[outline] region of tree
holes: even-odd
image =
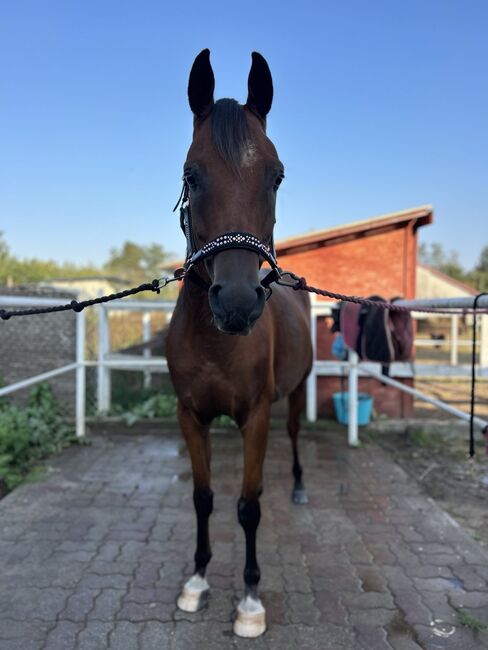
[[[9,276],[8,273],[10,254],[9,248],[7,243],[4,238],[4,235],[2,231],[0,231],[0,284],[6,284]]]
[[[484,246],[484,247],[481,252],[479,261],[477,266],[476,267],[476,271],[477,271],[488,274],[488,246]]]
[[[449,276],[460,281],[466,281],[468,275],[459,262],[459,257],[457,252],[452,250],[448,253],[445,252],[442,244],[434,242],[430,244],[430,249],[426,244],[422,243],[419,247],[419,259],[421,263],[434,267]]]
[[[4,238],[4,234],[1,230],[0,233],[0,262],[4,261],[5,260],[9,257],[9,248],[7,243]]]
[[[138,284],[152,279],[161,275],[161,268],[168,259],[168,255],[160,244],[140,245],[130,241],[126,241],[120,249],[114,248],[110,249],[110,255],[109,259],[105,265],[106,272],[119,276],[133,283]]]
[[[481,292],[488,291],[488,246],[484,246],[481,252],[480,256],[479,261],[471,275],[472,277],[472,282],[477,289],[477,290]]]

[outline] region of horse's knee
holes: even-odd
[[[193,498],[195,510],[198,518],[208,518],[211,514],[213,510],[213,493],[211,489],[207,488],[194,488]]]
[[[245,532],[255,531],[259,525],[261,514],[260,504],[258,499],[246,499],[245,497],[241,497],[238,502],[237,511],[238,509],[238,519]]]

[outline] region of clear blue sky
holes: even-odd
[[[122,0],[3,0],[0,5],[0,225],[14,254],[80,262],[104,262],[110,249],[128,239],[143,243],[157,242],[180,256],[185,245],[172,209],[180,190],[181,169],[191,137],[191,115],[186,100],[187,76],[198,51],[209,46],[216,79],[216,97],[228,96],[245,101],[251,50],[257,50],[267,58],[274,78],[275,101],[267,124],[286,168],[286,177],[279,194],[277,238],[428,203],[435,205],[435,224],[422,229],[422,242],[436,241],[459,252],[463,265],[471,267],[488,241],[488,3],[483,0],[373,0],[306,2],[271,1],[221,2]]]

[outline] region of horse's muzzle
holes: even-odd
[[[249,334],[254,324],[263,312],[266,299],[264,289],[261,284],[253,285],[230,283],[214,283],[209,290],[209,303],[218,329],[227,334],[234,334],[245,335]]]

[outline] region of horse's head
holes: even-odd
[[[248,83],[249,92],[246,104],[241,106],[233,99],[224,99],[214,102],[214,77],[209,57],[209,50],[204,50],[196,58],[190,74],[188,92],[190,106],[194,116],[194,129],[193,138],[184,167],[184,178],[190,211],[187,213],[191,228],[187,235],[190,252],[195,253],[212,241],[211,248],[192,271],[210,285],[208,296],[215,323],[221,331],[230,334],[247,334],[264,309],[265,301],[265,290],[260,281],[259,272],[263,259],[258,250],[262,243],[272,254],[276,191],[283,177],[283,168],[273,144],[266,135],[266,116],[271,107],[273,92],[272,79],[267,63],[259,53],[253,53]],[[241,247],[240,233],[254,235],[256,246]],[[228,246],[213,245],[214,239],[230,233],[234,234],[219,242],[227,242]]]

